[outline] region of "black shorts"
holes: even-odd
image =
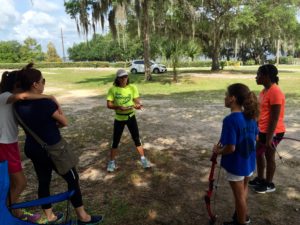
[[[284,133],[279,133],[275,134],[275,136],[273,138],[274,145],[277,146],[284,136],[285,133],[283,132]],[[259,132],[258,137],[258,142],[265,145],[266,143],[266,133]]]
[[[266,133],[263,133],[259,132],[258,137],[258,141],[256,149],[256,155],[258,156],[262,156],[266,151],[267,150],[266,145]],[[277,133],[273,138],[273,144],[275,148],[280,142],[284,136],[284,133]]]

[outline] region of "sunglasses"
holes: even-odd
[[[38,83],[42,83],[44,86],[46,81],[44,77],[43,79],[38,82]]]

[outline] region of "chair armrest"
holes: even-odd
[[[12,204],[10,208],[12,209],[25,208],[36,206],[38,206],[51,203],[55,203],[63,201],[69,199],[75,192],[73,189],[72,191],[68,191],[63,193],[58,194],[47,197],[34,200],[30,201],[13,204]]]

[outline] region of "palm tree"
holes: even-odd
[[[69,0],[64,3],[66,11],[76,22],[78,32],[83,34],[87,36],[89,32],[91,27],[95,33],[96,26],[100,21],[102,29],[104,29],[104,23],[106,18],[108,19],[110,28],[112,33],[115,38],[118,33],[118,24],[116,24],[116,19],[119,15],[118,12],[121,6],[127,13],[132,12],[133,7],[138,21],[138,29],[140,30],[141,23],[143,28],[142,36],[144,47],[145,73],[145,80],[151,80],[150,59],[150,45],[149,22],[149,5],[154,1],[144,0],[133,0],[135,1],[127,0]],[[126,19],[122,13],[123,18],[121,19],[126,20]]]

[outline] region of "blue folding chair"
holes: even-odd
[[[34,223],[26,221],[21,220],[13,216],[10,211],[7,205],[8,194],[9,188],[10,183],[9,185],[8,165],[7,161],[4,161],[0,162],[0,224],[3,225],[31,225],[35,224],[36,225],[38,223]],[[73,195],[75,191],[69,191],[55,195],[50,196],[45,198],[41,198],[36,200],[25,202],[14,204],[10,206],[10,209],[15,209],[24,208],[42,205],[44,204],[55,203],[60,202],[65,200],[69,200],[72,195]],[[72,221],[70,220],[68,221],[63,222],[65,223],[61,223],[61,225],[72,225]]]

